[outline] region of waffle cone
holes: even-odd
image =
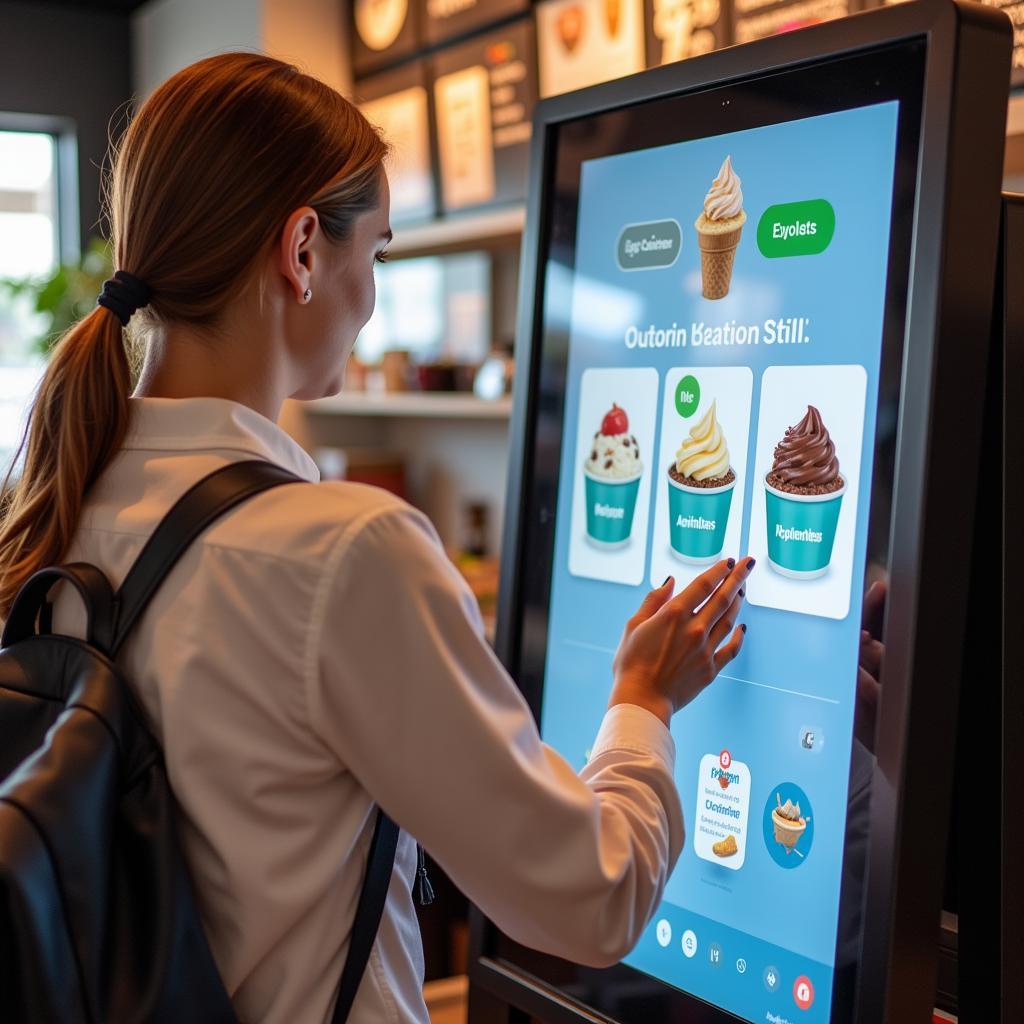
[[[716,299],[724,297],[729,291],[736,252],[742,232],[742,222],[730,231],[707,232],[697,228],[698,245],[701,251],[702,293],[705,298]]]

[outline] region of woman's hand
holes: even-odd
[[[686,589],[673,598],[674,581],[670,576],[661,587],[650,592],[635,615],[628,622],[613,664],[615,679],[608,707],[627,702],[646,708],[668,725],[672,714],[694,699],[738,653],[742,645],[746,625],[734,626],[745,594],[744,583],[756,563],[749,557],[737,563],[732,559],[721,561],[695,579]]]

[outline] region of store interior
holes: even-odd
[[[342,393],[308,404],[289,403],[281,423],[315,458],[323,478],[362,481],[392,490],[426,512],[478,598],[487,628],[493,632],[497,607],[513,393],[521,237],[524,230],[532,113],[538,100],[720,48],[856,13],[873,0],[679,0],[580,0],[366,3],[331,0],[96,0],[0,1],[0,455],[16,449],[24,410],[44,362],[48,337],[89,306],[109,269],[99,196],[109,140],[117,137],[132,109],[168,75],[202,56],[231,49],[257,49],[295,63],[354,99],[391,141],[392,240],[386,264],[376,270],[377,309],[359,338]],[[437,901],[421,913],[432,1020],[445,1024],[465,1020],[466,962],[469,940],[466,902],[436,868]],[[996,0],[1018,23],[1006,134],[1004,188],[1024,193],[1024,3]]]

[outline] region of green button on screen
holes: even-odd
[[[831,242],[835,231],[835,211],[829,202],[823,198],[804,201],[773,205],[766,210],[758,222],[757,239],[759,250],[766,258],[774,258],[813,255],[823,252]]]

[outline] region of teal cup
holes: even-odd
[[[616,480],[593,476],[584,468],[586,507],[586,529],[588,539],[597,546],[612,548],[625,546],[629,542],[642,472],[627,480]]]
[[[842,487],[834,492],[822,495],[797,495],[778,490],[765,482],[768,559],[770,567],[782,576],[794,579],[811,579],[825,575],[830,563],[843,495],[846,489],[846,479],[842,478]]]
[[[722,553],[735,482],[713,488],[690,487],[680,483],[668,475],[669,525],[671,552],[681,561],[691,564],[709,564],[717,560]]]

